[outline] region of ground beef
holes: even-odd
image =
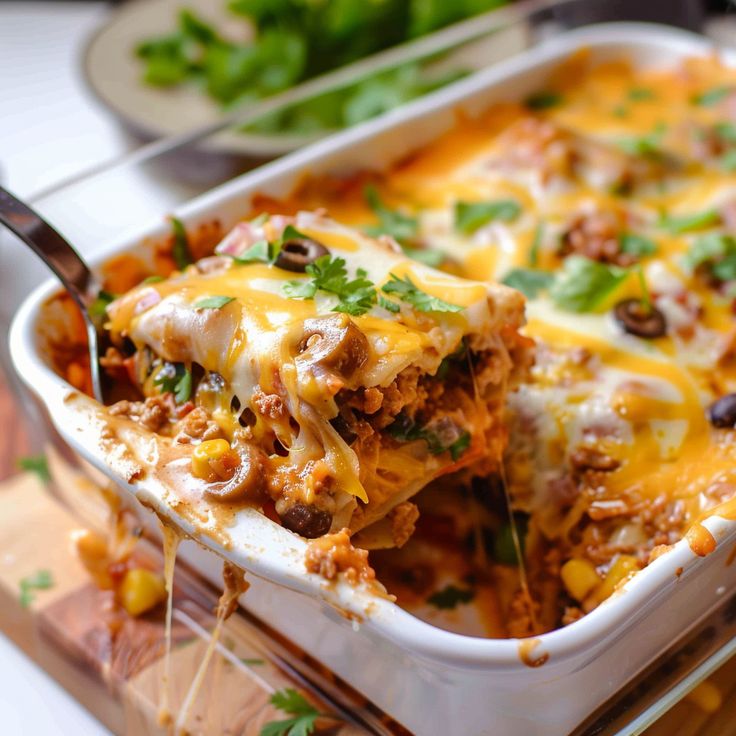
[[[315,573],[328,580],[334,580],[339,573],[343,573],[348,581],[354,585],[361,581],[370,582],[375,579],[375,573],[368,563],[368,554],[366,550],[356,548],[351,544],[349,530],[344,529],[339,532],[332,534],[328,534],[313,540],[309,543],[305,557],[305,564],[308,572]]]
[[[266,394],[258,389],[254,392],[252,402],[259,413],[273,420],[282,420],[288,417],[288,413],[282,398],[276,394]]]
[[[561,240],[560,255],[564,257],[571,254],[578,254],[600,262],[615,264],[621,266],[628,266],[636,262],[636,256],[629,253],[622,252],[619,235],[625,230],[625,224],[622,217],[616,213],[609,211],[603,210],[592,213],[578,215],[571,221]]]
[[[395,545],[398,548],[402,547],[414,533],[416,522],[419,516],[419,511],[416,505],[410,502],[405,502],[398,505],[388,514],[391,524],[392,537]]]
[[[208,440],[223,437],[222,432],[218,424],[210,418],[208,413],[203,408],[199,407],[189,412],[179,423],[175,437],[176,442],[182,444],[189,444],[194,440]]]
[[[119,401],[109,407],[109,413],[114,416],[125,416],[138,422],[153,432],[159,432],[173,419],[177,418],[178,410],[173,397],[169,392],[158,396],[149,397],[141,402],[133,402],[126,400]]]

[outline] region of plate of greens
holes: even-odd
[[[308,79],[504,4],[504,0],[283,0],[137,0],[118,9],[90,41],[83,62],[88,83],[99,100],[136,132],[149,138],[182,133],[213,122],[237,108],[284,91]],[[253,123],[218,137],[218,147],[262,158],[281,155],[327,133],[360,123],[449,83],[523,46],[519,33],[503,32],[477,46],[419,62],[408,62],[259,119]]]

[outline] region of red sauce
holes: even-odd
[[[539,667],[545,664],[549,659],[549,653],[543,653],[538,656],[534,657],[532,652],[542,640],[536,638],[525,639],[520,640],[518,646],[520,660],[527,666],[533,668]]]

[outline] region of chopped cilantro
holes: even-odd
[[[512,565],[517,565],[519,564],[514,535],[514,526],[517,534],[522,556],[524,555],[525,542],[528,528],[528,516],[516,513],[513,518],[513,527],[511,523],[505,523],[497,532],[494,536],[493,545],[493,555],[495,560],[501,564]]]
[[[453,461],[457,461],[469,448],[472,440],[472,435],[467,431],[465,431],[447,448]]]
[[[417,218],[405,214],[397,210],[392,210],[385,205],[375,187],[369,185],[365,187],[364,192],[365,199],[373,212],[379,219],[379,224],[370,226],[365,228],[366,233],[372,236],[388,234],[400,243],[413,239],[417,235],[418,227],[418,222]]]
[[[628,114],[628,109],[623,105],[617,105],[611,111],[614,116],[618,118],[625,118]]]
[[[620,247],[622,252],[639,257],[651,255],[657,252],[657,245],[650,239],[640,235],[632,233],[622,233],[619,238]]]
[[[463,307],[448,302],[438,297],[433,296],[419,289],[407,275],[401,278],[391,272],[390,280],[381,287],[382,291],[387,294],[393,294],[419,311],[424,312],[462,312]]]
[[[730,173],[736,171],[736,149],[732,149],[723,154],[720,160],[720,165],[723,170]]]
[[[193,262],[189,245],[188,237],[184,225],[178,218],[171,216],[170,220],[173,232],[173,236],[172,257],[178,270],[182,270]]]
[[[90,304],[87,311],[92,318],[101,318],[105,316],[107,307],[116,297],[111,293],[104,290],[100,290],[97,295],[97,296]]]
[[[495,220],[510,222],[517,218],[521,212],[521,208],[517,200],[507,199],[484,202],[470,202],[458,201],[455,205],[454,215],[455,229],[462,234],[470,235],[484,225]]]
[[[164,280],[164,277],[159,275],[152,275],[145,278],[140,284],[150,284],[160,282]]]
[[[163,393],[170,392],[174,394],[176,402],[180,404],[185,402],[191,397],[192,383],[192,375],[190,370],[185,367],[182,363],[172,363],[166,362],[159,371],[154,380],[154,385],[159,386]]]
[[[35,473],[43,483],[48,483],[51,478],[48,465],[48,461],[45,455],[38,455],[36,456],[30,456],[19,458],[17,462],[19,469],[29,472]]]
[[[502,280],[503,283],[522,292],[528,298],[532,299],[536,297],[540,291],[549,288],[554,279],[553,274],[539,270],[522,268],[516,268],[509,271]]]
[[[573,255],[565,259],[562,271],[558,273],[550,289],[550,296],[555,304],[560,308],[566,311],[577,312],[588,312],[596,308],[605,298],[612,291],[627,277],[629,270],[597,262],[580,255]]]
[[[438,455],[448,451],[453,461],[457,461],[467,450],[471,444],[472,438],[469,432],[465,430],[461,431],[453,422],[445,428],[438,424],[420,427],[411,418],[401,413],[388,428],[388,432],[396,439],[400,441],[409,442],[421,440],[425,441],[431,454]]]
[[[736,123],[725,121],[717,123],[714,127],[714,129],[719,138],[729,143],[736,143]]]
[[[529,253],[529,266],[533,268],[537,268],[539,257],[539,251],[542,241],[544,233],[544,224],[540,221],[535,228],[534,234]]]
[[[701,237],[694,242],[685,256],[684,261],[686,266],[693,271],[700,266],[707,266],[713,276],[721,282],[736,280],[736,240],[733,236],[717,233],[713,233]]]
[[[398,313],[400,310],[400,305],[393,301],[387,298],[380,293],[378,296],[378,306],[383,308],[392,313]]]
[[[409,257],[418,262],[431,267],[438,267],[447,259],[443,252],[433,249],[427,248],[415,248],[406,246],[402,246],[404,253]]]
[[[654,98],[655,94],[653,90],[646,88],[634,87],[629,90],[627,95],[627,99],[631,101],[641,101],[650,100]]]
[[[563,98],[559,93],[551,91],[540,91],[527,97],[524,103],[530,110],[543,110],[558,106],[563,102]]]
[[[234,297],[219,295],[206,297],[197,300],[193,305],[195,309],[219,309],[234,301]]]
[[[458,605],[469,603],[475,596],[474,590],[460,588],[450,584],[441,590],[434,593],[426,600],[429,604],[441,610],[454,610]]]
[[[34,573],[21,579],[19,583],[20,590],[19,601],[22,607],[26,608],[34,601],[34,591],[50,589],[54,584],[52,573],[48,570],[42,569]]]
[[[270,264],[274,263],[278,255],[274,244],[263,239],[254,243],[245,251],[241,254],[236,256],[232,256],[233,260],[240,265],[244,265],[258,262]]]
[[[658,124],[651,133],[638,137],[625,138],[618,141],[619,148],[631,156],[641,156],[648,157],[659,156],[661,152],[662,139],[666,131],[666,126],[662,124]]]
[[[733,90],[733,88],[729,86],[717,86],[703,92],[693,95],[691,99],[692,104],[700,106],[711,107],[716,105],[723,101]]]
[[[338,302],[332,311],[341,312],[356,316],[366,313],[376,304],[377,296],[375,286],[363,269],[357,269],[355,279],[348,280],[345,259],[324,254],[306,267],[306,273],[311,278],[288,281],[283,287],[284,293],[290,298],[313,299],[318,290],[337,295]]]
[[[259,666],[265,664],[265,660],[260,658],[246,658],[242,657],[238,659],[241,663],[247,666]]]
[[[271,704],[292,717],[284,720],[271,722],[262,726],[259,736],[308,736],[314,732],[317,718],[323,715],[296,690],[292,688],[285,688],[272,694],[270,700]]]
[[[663,215],[658,226],[674,234],[680,234],[714,226],[720,223],[721,219],[719,211],[715,209],[710,209],[689,215],[677,216]]]

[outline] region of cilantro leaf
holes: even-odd
[[[50,589],[54,584],[52,573],[48,570],[42,569],[34,573],[21,579],[19,583],[20,590],[19,601],[22,607],[26,608],[35,600],[34,591]]]
[[[396,294],[398,298],[422,312],[458,312],[463,311],[463,307],[448,302],[438,297],[433,296],[419,289],[407,275],[401,278],[391,272],[390,280],[380,288],[385,294]]]
[[[619,238],[619,243],[622,252],[633,255],[638,257],[652,255],[658,251],[657,245],[650,239],[640,235],[632,233],[622,233]]]
[[[522,268],[514,268],[501,280],[506,285],[521,291],[526,297],[531,299],[536,298],[539,292],[549,287],[554,279],[553,274],[539,270]]]
[[[661,149],[662,139],[666,131],[666,126],[660,123],[651,133],[637,137],[625,138],[618,141],[618,147],[626,153],[632,156],[652,157],[661,155]]]
[[[509,222],[517,218],[521,212],[521,208],[517,200],[507,199],[502,199],[485,202],[472,202],[458,201],[455,205],[454,215],[455,229],[462,234],[469,235],[473,233],[481,227],[491,221],[498,220]]]
[[[628,90],[627,96],[628,100],[633,101],[641,101],[650,100],[654,98],[655,94],[653,90],[646,88],[635,87]]]
[[[681,234],[714,226],[720,223],[721,219],[720,213],[715,209],[710,209],[689,215],[677,216],[664,215],[660,221],[659,226],[673,234]]]
[[[405,414],[399,414],[391,425],[387,428],[392,437],[403,442],[409,442],[421,440],[426,441],[430,454],[437,455],[449,451],[453,461],[457,461],[471,445],[472,437],[467,430],[462,430],[451,420],[439,420],[422,427]],[[436,375],[441,374],[442,364]]]
[[[563,98],[559,93],[551,91],[540,91],[529,96],[525,99],[524,103],[526,107],[532,110],[543,110],[558,106],[563,102]]]
[[[453,461],[457,461],[469,448],[472,440],[472,435],[467,431],[465,431],[447,448]]]
[[[574,255],[568,257],[563,264],[563,269],[556,277],[550,288],[550,296],[555,304],[560,308],[566,311],[577,312],[590,312],[603,301],[607,295],[617,287],[627,276],[629,271],[623,268],[612,266],[589,259],[583,256]]]
[[[51,478],[47,459],[45,455],[39,455],[35,456],[30,456],[19,458],[17,462],[19,469],[29,472],[35,473],[43,483],[48,483]]]
[[[192,387],[192,375],[190,370],[180,363],[177,364],[166,362],[159,371],[154,380],[154,385],[160,387],[163,393],[172,392],[177,403],[184,403],[190,398]]]
[[[219,309],[234,301],[234,297],[219,295],[214,296],[205,297],[194,302],[193,307],[196,309]]]
[[[241,254],[236,256],[232,256],[233,260],[240,265],[245,265],[258,262],[269,264],[273,264],[278,256],[278,251],[275,243],[269,243],[267,240],[263,239],[254,243],[245,251]]]
[[[165,277],[158,275],[152,275],[145,278],[140,284],[148,284],[157,283],[163,281]]]
[[[107,306],[115,300],[116,296],[111,293],[104,290],[100,290],[97,295],[97,296],[90,304],[87,310],[90,316],[94,318],[105,318]]]
[[[733,90],[733,88],[729,86],[721,85],[691,96],[691,103],[698,106],[711,107],[717,105],[725,99]]]
[[[407,256],[420,263],[435,268],[439,266],[447,259],[443,252],[433,249],[427,248],[415,248],[406,246],[402,246],[403,251]]]
[[[525,548],[528,529],[528,516],[521,513],[515,513],[513,516],[513,523],[504,523],[494,536],[493,543],[493,555],[495,560],[502,564],[518,566],[519,562],[514,537],[514,531],[518,535],[518,539],[522,557],[523,557]]]
[[[736,171],[736,149],[732,149],[723,154],[720,160],[720,165],[723,170],[730,173]]]
[[[170,220],[173,232],[173,236],[172,257],[178,270],[182,270],[193,262],[186,230],[183,224],[178,218],[171,216]]]
[[[716,124],[714,127],[715,132],[719,138],[728,143],[736,143],[736,124],[728,121],[723,121]]]
[[[714,277],[722,282],[736,280],[736,240],[733,236],[717,233],[713,233],[701,237],[694,242],[685,256],[684,261],[685,265],[693,271],[699,267],[706,266]]]
[[[378,306],[383,308],[392,313],[398,313],[400,310],[400,305],[393,301],[388,299],[381,294],[378,297]]]
[[[539,257],[539,252],[544,234],[544,223],[539,222],[535,229],[533,238],[529,252],[529,266],[535,269],[538,265]]]
[[[379,224],[366,227],[365,231],[368,235],[375,236],[385,234],[389,235],[402,244],[416,237],[418,230],[418,219],[387,207],[381,199],[379,194],[375,187],[369,185],[364,188],[364,196],[373,213],[379,218]]]
[[[468,603],[474,599],[475,593],[473,590],[460,588],[450,584],[441,590],[434,593],[426,600],[429,604],[441,610],[454,610],[458,605]]]
[[[290,298],[312,299],[318,290],[337,295],[339,300],[332,311],[343,312],[357,317],[367,312],[376,304],[377,298],[375,286],[367,277],[366,272],[362,269],[357,270],[355,279],[348,281],[345,259],[324,254],[306,267],[306,273],[312,278],[288,281],[283,287],[284,293]]]
[[[314,732],[317,718],[323,715],[297,691],[292,688],[285,688],[272,694],[270,701],[274,706],[292,717],[281,721],[276,721],[266,724],[261,728],[260,736],[308,736]]]

